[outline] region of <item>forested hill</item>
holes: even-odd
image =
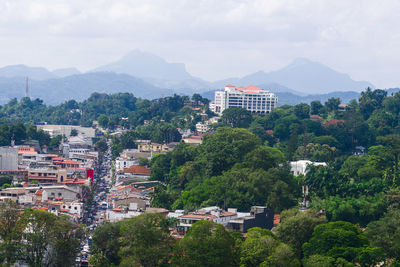
[[[182,117],[188,113],[194,116],[194,112],[189,108],[184,110],[179,114],[178,113],[190,99],[188,96],[180,96],[176,95],[153,100],[139,98],[130,93],[103,94],[99,93],[94,93],[87,99],[80,102],[73,100],[68,100],[61,104],[54,106],[44,104],[42,100],[38,99],[22,98],[19,102],[16,98],[11,100],[6,104],[0,107],[0,122],[5,123],[13,123],[18,122],[29,123],[46,122],[50,124],[61,124],[74,125],[91,126],[93,121],[98,119],[100,115],[104,115],[110,128],[120,125],[130,128],[140,125],[146,120],[162,120],[168,122],[179,115]],[[196,94],[191,97],[203,105],[208,104],[209,100],[202,98],[200,95]]]

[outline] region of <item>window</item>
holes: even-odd
[[[53,192],[52,191],[51,196],[55,196],[55,193]]]
[[[59,198],[61,195],[62,197],[62,193],[58,193]]]
[[[77,210],[77,207],[74,207],[75,210]]]

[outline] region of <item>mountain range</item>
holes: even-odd
[[[212,82],[190,75],[183,63],[171,63],[156,55],[138,50],[134,50],[118,60],[93,69],[84,73],[75,68],[67,68],[50,71],[43,67],[31,67],[23,65],[13,65],[0,68],[0,103],[6,102],[11,98],[25,96],[25,79],[29,76],[29,96],[42,99],[49,104],[57,104],[69,99],[81,100],[89,97],[92,92],[114,93],[119,92],[130,92],[139,97],[151,99],[174,94],[174,93],[191,95],[196,92],[206,94],[212,90],[220,89],[229,83],[239,86],[254,85],[281,95],[280,104],[285,103],[285,99],[293,95],[297,98],[315,94],[328,94],[333,92],[348,91],[360,92],[367,87],[375,88],[371,83],[364,81],[354,81],[349,75],[338,72],[320,63],[301,58],[295,59],[292,63],[281,69],[269,72],[260,71],[238,78],[230,78]]]

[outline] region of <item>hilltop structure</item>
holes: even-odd
[[[210,105],[210,109],[214,112],[218,114],[222,114],[225,109],[232,108],[243,108],[253,113],[257,113],[261,114],[270,113],[276,106],[277,108],[278,98],[275,94],[252,85],[245,87],[237,87],[230,84],[225,86],[225,91],[216,91],[214,101]]]

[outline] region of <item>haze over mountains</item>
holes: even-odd
[[[14,97],[23,97],[25,92],[25,79],[29,76],[29,96],[42,99],[48,104],[57,104],[69,99],[82,100],[90,96],[92,92],[114,93],[119,92],[131,92],[136,96],[150,99],[157,98],[175,93],[191,95],[195,92],[202,93],[221,88],[228,83],[238,85],[255,85],[282,95],[279,102],[284,103],[286,98],[291,95],[298,96],[304,96],[312,94],[324,94],[342,91],[351,91],[360,92],[368,86],[374,88],[371,83],[364,81],[353,81],[348,74],[340,73],[320,63],[301,58],[295,60],[284,68],[272,72],[259,71],[240,78],[230,78],[213,82],[206,81],[190,74],[183,63],[170,63],[158,56],[145,52],[135,50],[118,60],[96,68],[83,74],[75,68],[67,68],[50,71],[43,67],[30,67],[23,65],[16,65],[0,68],[0,103],[3,103]]]

